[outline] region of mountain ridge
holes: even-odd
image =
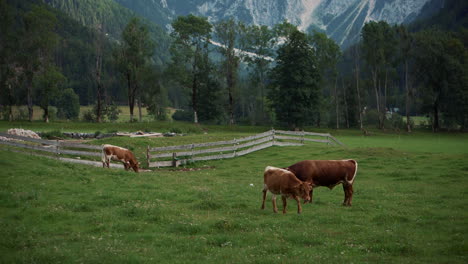
[[[113,0],[169,30],[170,22],[177,16],[191,14],[208,17],[210,22],[215,22],[231,17],[249,24],[273,26],[286,20],[305,31],[319,30],[324,32],[337,42],[341,47],[345,48],[359,39],[360,30],[365,22],[383,20],[391,24],[409,23],[419,17],[421,11],[428,12],[423,7],[432,2],[445,2],[438,0],[352,0],[132,0]],[[434,4],[432,9],[442,7]]]

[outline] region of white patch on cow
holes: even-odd
[[[108,147],[112,147],[117,148],[123,150],[128,150],[128,149],[113,145],[107,144],[106,144],[102,145],[102,147],[103,149]]]
[[[271,166],[267,166],[265,169],[265,172],[269,170],[279,170],[285,172],[289,172],[288,170],[276,167]]]

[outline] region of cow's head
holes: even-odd
[[[130,164],[129,164],[136,173],[140,172],[139,171],[140,162],[130,162]]]
[[[302,182],[299,187],[300,194],[299,192],[300,197],[304,200],[304,203],[306,203],[310,201],[311,200],[310,193],[310,192],[312,188],[310,184],[306,182]]]

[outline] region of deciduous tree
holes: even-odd
[[[193,111],[193,119],[194,123],[199,123],[199,106],[198,102],[199,98],[200,86],[207,81],[204,77],[210,75],[203,72],[209,68],[204,68],[204,60],[209,52],[208,47],[211,39],[212,25],[208,22],[206,18],[199,17],[191,15],[177,17],[172,24],[174,30],[171,35],[175,38],[171,48],[172,57],[171,72],[178,75],[177,82],[185,87],[189,88],[191,92],[191,104]]]
[[[155,49],[155,44],[149,34],[148,26],[143,23],[139,18],[133,17],[122,32],[122,38],[123,42],[117,51],[116,56],[120,70],[125,77],[127,84],[128,103],[130,112],[130,120],[134,121],[134,109],[136,98],[140,103],[142,98],[139,98],[141,94],[141,80],[140,76],[141,72],[150,61]],[[141,113],[141,104],[139,107]],[[141,114],[140,115],[140,122],[141,120]]]

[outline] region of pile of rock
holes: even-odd
[[[39,139],[41,139],[41,137],[36,133],[34,131],[21,129],[15,128],[11,129],[10,128],[7,132],[8,134],[20,136],[32,138]]]

